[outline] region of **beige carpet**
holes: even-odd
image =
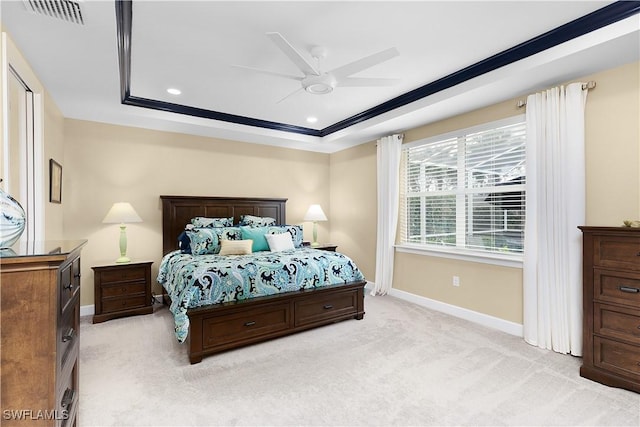
[[[531,347],[518,338],[389,297],[365,297],[365,320],[352,320],[206,358],[200,364],[190,365],[184,347],[174,339],[172,318],[166,308],[158,308],[154,314],[114,320],[94,325],[84,318],[81,327],[80,362],[80,426],[141,426],[286,425],[348,426],[355,425],[578,425],[640,426],[640,394],[607,387],[579,377],[580,359]]]

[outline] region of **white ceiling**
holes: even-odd
[[[130,92],[136,97],[177,104],[273,122],[321,130],[529,40],[612,3],[608,1],[515,1],[509,2],[407,1],[250,2],[244,1],[133,1],[132,14]],[[115,5],[113,1],[81,1],[84,26],[28,12],[22,1],[1,1],[2,23],[66,117],[332,153],[394,132],[398,132],[484,106],[639,59],[640,55],[640,15],[635,15],[441,91],[321,137],[243,125],[121,104]],[[299,82],[235,67],[239,65],[299,76],[303,74],[265,34],[278,31],[313,64],[310,48],[317,45],[326,48],[327,55],[320,65],[324,72],[391,47],[398,49],[400,55],[359,73],[353,77],[395,78],[400,82],[392,87],[338,87],[328,95],[315,95],[300,91],[282,101],[277,102],[300,87]],[[178,87],[183,93],[175,97],[166,92],[167,87]],[[306,123],[308,115],[319,118],[316,124]]]

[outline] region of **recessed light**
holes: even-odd
[[[309,117],[307,117],[306,121],[309,123],[315,123],[319,120],[315,117],[311,116]]]
[[[181,93],[182,92],[178,89],[174,88],[171,88],[167,89],[167,91],[169,94],[176,95],[180,95]]]

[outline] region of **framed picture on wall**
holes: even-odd
[[[50,164],[50,202],[61,204],[62,186],[62,166],[54,160],[50,158],[49,166]]]

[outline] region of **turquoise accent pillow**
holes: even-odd
[[[265,236],[267,232],[267,227],[261,227],[241,226],[242,238],[244,241],[249,239],[253,240],[252,247],[253,252],[265,251],[269,251],[269,246]]]

